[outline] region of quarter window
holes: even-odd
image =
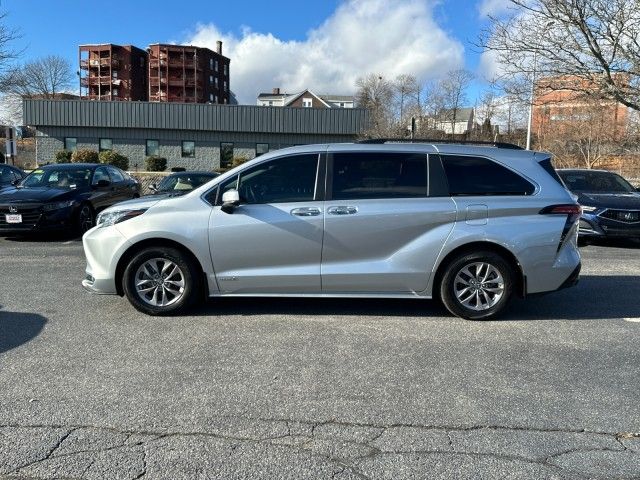
[[[159,141],[157,140],[146,140],[146,156],[155,156],[159,155]]]
[[[258,204],[296,202],[312,201],[314,197],[318,159],[318,154],[308,154],[285,157],[259,164],[240,173],[238,186],[241,202],[249,204]]]
[[[77,138],[75,137],[65,137],[64,142],[64,149],[68,151],[75,151],[77,147]]]
[[[333,200],[350,199],[406,198],[427,196],[427,168],[426,155],[395,153],[364,152],[360,153],[339,153],[333,155],[333,169],[332,196]]]
[[[195,158],[195,142],[193,141],[182,141],[181,152],[181,156],[184,158]]]
[[[464,156],[444,155],[441,160],[447,177],[451,196],[498,195],[532,195],[536,188],[531,183],[512,171],[487,158]]]

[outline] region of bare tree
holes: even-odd
[[[545,88],[568,89],[596,98],[611,98],[635,110],[640,110],[640,3],[636,0],[507,0],[511,3],[510,13],[503,17],[490,18],[490,25],[480,37],[479,46],[494,54],[501,70],[498,78],[513,86],[513,80],[526,77],[524,84],[531,85],[534,79],[564,79],[556,86],[552,80]],[[576,81],[567,82],[568,78]]]
[[[383,137],[388,136],[393,124],[392,106],[393,100],[393,87],[392,83],[381,75],[373,74],[368,75],[357,79],[356,84],[357,89],[356,96],[356,102],[358,106],[368,109],[370,113],[371,125],[369,131],[365,133],[369,136]]]
[[[400,74],[395,79],[392,84],[397,104],[400,123],[406,123],[405,120],[407,112],[410,111],[415,112],[416,106],[420,106],[420,95],[421,89],[415,76],[406,74]]]
[[[618,130],[616,126],[615,112],[610,101],[605,104],[586,95],[575,99],[572,107],[561,108],[555,115],[554,125],[544,127],[538,139],[540,146],[553,152],[558,166],[579,166],[585,168],[594,168],[606,159],[620,150],[619,146],[623,143],[626,133],[626,129]]]
[[[455,134],[455,126],[460,109],[464,107],[468,100],[466,92],[471,82],[474,78],[473,74],[467,70],[463,69],[458,69],[447,72],[445,78],[439,82],[438,87],[442,109],[441,114],[445,120],[451,123],[451,130]]]
[[[11,94],[27,97],[38,96],[45,98],[55,98],[55,96],[71,86],[73,75],[70,64],[65,58],[54,55],[50,55],[39,59],[28,62],[13,69],[7,76],[9,83],[7,87]]]
[[[8,26],[6,21],[7,15],[6,13],[0,13],[0,91],[4,91],[6,87],[7,83],[5,75],[8,72],[11,62],[16,59],[19,54],[12,46],[12,43],[20,37],[17,30]]]

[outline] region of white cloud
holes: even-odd
[[[482,17],[498,16],[507,12],[512,4],[510,0],[483,0],[478,4],[478,9]]]
[[[311,31],[303,41],[284,41],[269,33],[255,32],[245,26],[240,36],[222,32],[213,24],[198,25],[186,43],[215,49],[215,42],[220,39],[224,42],[223,53],[231,59],[231,87],[241,103],[254,103],[259,92],[270,92],[273,87],[280,87],[289,93],[309,88],[317,93],[354,94],[356,78],[371,73],[378,73],[392,78],[401,73],[413,74],[421,81],[437,78],[449,70],[463,66],[464,48],[459,41],[451,37],[436,24],[432,12],[433,2],[428,0],[345,0],[322,25]]]

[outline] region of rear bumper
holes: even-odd
[[[569,277],[563,283],[558,289],[559,290],[560,290],[572,287],[578,285],[581,269],[581,263],[579,263]]]

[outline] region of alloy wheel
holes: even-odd
[[[153,258],[146,261],[137,269],[134,280],[136,292],[139,298],[147,304],[156,307],[165,307],[173,304],[179,301],[185,293],[185,278],[183,273],[179,266],[171,260],[164,258]]]
[[[505,285],[503,277],[498,269],[492,264],[485,262],[475,262],[466,265],[460,269],[455,278],[453,285],[454,294],[462,306],[475,311],[482,311],[487,310],[495,306],[500,300],[504,294],[505,290]]]
[[[90,207],[86,205],[82,207],[79,216],[79,222],[81,233],[84,234],[93,227],[93,215]]]

